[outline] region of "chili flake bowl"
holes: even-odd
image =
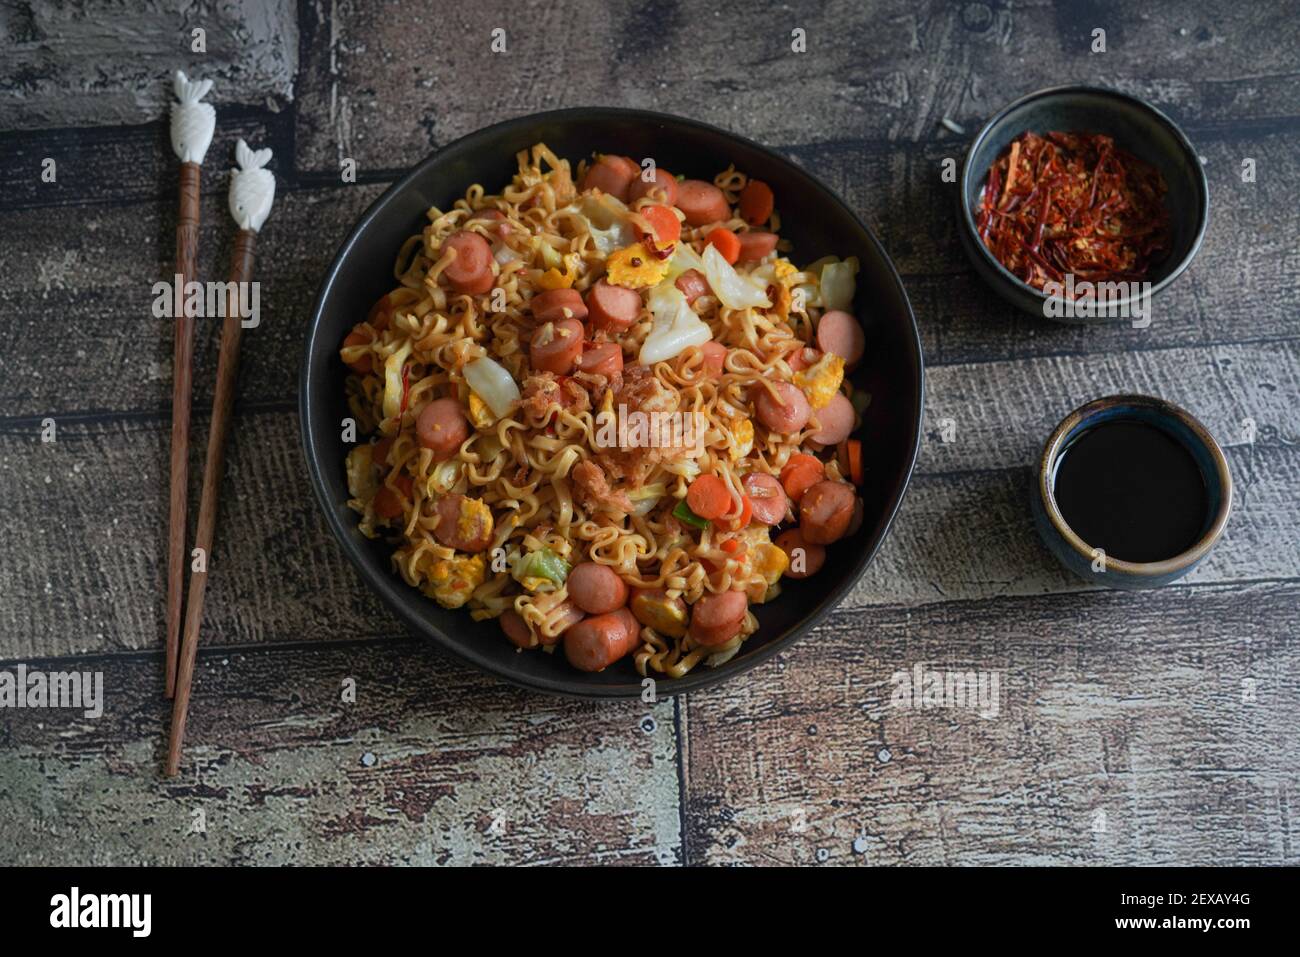
[[[1013,102],[990,119],[975,138],[966,155],[959,182],[959,235],[978,275],[1006,301],[1029,314],[1071,324],[1129,319],[1138,324],[1151,318],[1142,315],[1141,293],[1113,299],[1085,315],[1070,307],[1068,302],[1027,284],[1011,272],[986,248],[977,231],[976,216],[990,168],[1012,141],[1024,132],[1089,132],[1109,135],[1121,147],[1160,171],[1166,185],[1165,204],[1169,212],[1172,235],[1170,253],[1154,267],[1147,278],[1153,298],[1186,269],[1201,247],[1209,217],[1209,186],[1197,152],[1183,131],[1163,112],[1137,97],[1100,87],[1066,86],[1040,90]]]

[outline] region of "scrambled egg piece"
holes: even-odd
[[[457,529],[458,535],[465,539],[469,539],[490,536],[493,529],[494,521],[490,507],[480,499],[466,496],[461,499],[457,520]]]
[[[832,353],[826,353],[815,364],[795,374],[793,381],[805,394],[813,410],[819,410],[827,406],[839,390],[843,380],[844,366],[843,358]]]
[[[453,609],[461,607],[470,597],[473,592],[485,580],[486,564],[483,555],[458,555],[452,558],[435,561],[429,570],[429,580],[423,590],[425,594],[437,600],[442,606]]]
[[[687,614],[677,602],[644,593],[639,593],[634,596],[632,606],[635,615],[640,622],[647,625],[660,634],[668,637],[679,638],[685,635],[687,623]]]
[[[643,243],[639,242],[616,251],[609,256],[606,263],[609,283],[630,288],[639,288],[657,285],[666,275],[670,267],[670,259],[661,259],[649,252]]]
[[[798,271],[794,265],[789,260],[782,258],[778,258],[773,263],[775,278],[779,281],[783,281],[789,277],[795,275]]]
[[[476,393],[470,390],[468,400],[468,417],[472,425],[479,430],[485,430],[491,428],[496,421],[496,417],[485,403]]]
[[[754,570],[761,574],[768,585],[774,585],[789,568],[789,558],[785,551],[775,544],[765,543],[754,547]]]
[[[732,420],[730,428],[734,443],[728,450],[730,456],[733,461],[738,461],[746,456],[753,450],[754,430],[752,420],[745,418]]]
[[[577,276],[570,273],[566,262],[566,270],[562,274],[557,268],[550,268],[538,279],[538,285],[547,290],[553,290],[561,288],[571,288]]]

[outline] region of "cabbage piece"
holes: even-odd
[[[690,346],[698,346],[713,339],[709,328],[691,308],[683,293],[672,282],[664,282],[652,288],[647,302],[654,316],[651,331],[642,344],[638,360],[641,364],[650,365],[673,358]]]
[[[467,363],[464,368],[464,376],[470,387],[492,411],[499,418],[510,413],[521,394],[517,384],[509,372],[494,360],[484,356]]]
[[[673,282],[683,273],[694,269],[704,274],[704,263],[699,254],[695,252],[694,248],[685,242],[678,242],[669,263],[669,269],[665,278]]]
[[[384,373],[384,390],[382,404],[384,419],[389,420],[400,415],[404,389],[403,378],[403,367],[412,350],[412,343],[408,340],[404,345],[385,360]]]
[[[855,292],[855,275],[857,271],[857,264],[855,259],[843,262],[828,263],[822,270],[820,287],[822,303],[826,310],[851,310]]]
[[[603,256],[607,256],[617,250],[635,243],[638,238],[630,222],[628,207],[616,198],[607,194],[584,193],[572,207],[576,216],[586,227],[598,252]]]
[[[445,495],[451,492],[460,479],[463,467],[463,463],[456,459],[450,459],[437,464],[429,478],[427,485],[430,492],[435,495]]]
[[[714,294],[727,308],[738,309],[752,307],[769,307],[771,303],[766,294],[766,285],[738,273],[726,261],[714,246],[710,245],[705,250],[703,256],[704,273]]]

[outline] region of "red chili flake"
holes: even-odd
[[[1158,170],[1114,144],[1108,135],[1079,132],[1048,132],[1044,137],[1028,131],[1012,142],[991,167],[981,197],[976,222],[981,241],[1006,268],[1026,283],[1041,290],[1049,281],[1060,283],[1068,272],[1077,280],[1092,283],[1142,280],[1171,249],[1172,231],[1164,196],[1168,188]]]

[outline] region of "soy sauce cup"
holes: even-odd
[[[1224,453],[1206,428],[1187,411],[1162,399],[1140,395],[1116,395],[1095,400],[1071,412],[1054,430],[1041,453],[1031,499],[1035,525],[1045,544],[1066,568],[1092,583],[1127,589],[1155,588],[1180,578],[1199,565],[1221,536],[1231,513],[1232,480]],[[1057,477],[1063,459],[1081,437],[1106,424],[1123,422],[1152,427],[1177,442],[1191,457],[1204,483],[1204,514],[1200,517],[1199,534],[1191,545],[1168,557],[1149,561],[1129,561],[1107,554],[1102,544],[1086,541],[1067,523],[1057,498]]]

